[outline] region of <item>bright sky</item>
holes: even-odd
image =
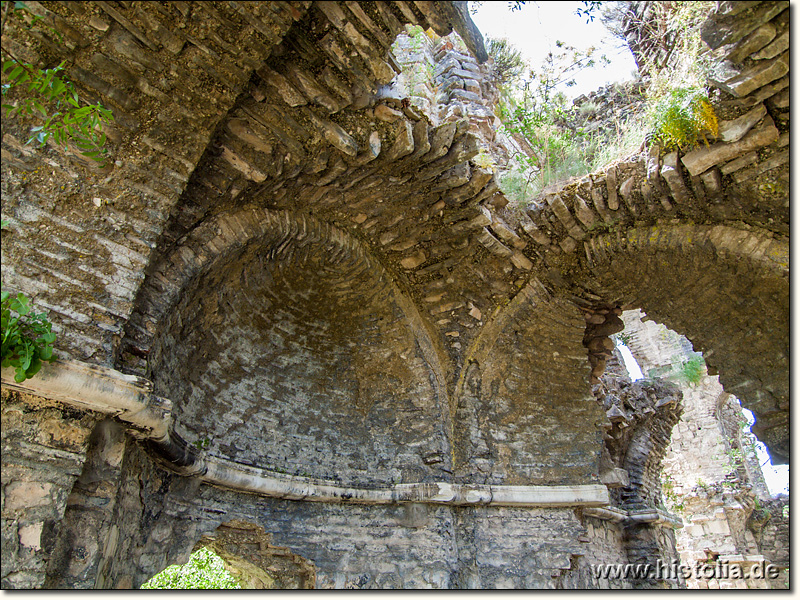
[[[562,41],[582,51],[594,45],[600,54],[605,54],[613,63],[607,68],[596,67],[576,75],[577,86],[561,89],[570,99],[595,90],[610,82],[631,80],[636,69],[633,57],[629,50],[602,25],[598,16],[587,25],[587,18],[576,15],[576,9],[584,5],[577,1],[551,1],[529,2],[519,10],[512,12],[508,1],[487,1],[482,4],[472,18],[485,37],[507,38],[511,44],[521,51],[530,64],[539,65],[551,49],[555,49],[555,41]]]

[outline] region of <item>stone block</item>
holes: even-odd
[[[752,92],[776,80],[781,78],[789,72],[789,56],[787,52],[764,64],[758,63],[737,76],[727,80],[715,82],[720,88],[739,98],[743,98]]]
[[[721,519],[713,519],[705,523],[703,527],[709,534],[720,535],[726,535],[726,536],[731,534],[729,526],[727,520]]]
[[[46,506],[54,501],[51,496],[54,486],[50,483],[33,481],[29,482],[21,481],[23,482],[12,482],[7,485],[5,491],[5,508],[8,510],[21,510],[41,506]]]
[[[33,550],[41,550],[41,536],[44,523],[42,522],[37,522],[37,523],[21,526],[19,529],[19,542],[21,546],[27,547]]]
[[[752,55],[751,59],[760,60],[771,59],[781,54],[789,49],[789,28],[779,35],[775,40],[766,47],[758,52]]]
[[[768,22],[762,25],[745,38],[736,44],[732,50],[727,56],[728,60],[734,63],[739,63],[744,60],[747,56],[762,49],[776,37],[777,30],[774,24]]]
[[[730,144],[722,142],[698,149],[688,153],[680,159],[692,176],[699,175],[714,166],[734,159],[746,153],[771,143],[778,139],[779,133],[771,118],[766,116],[761,127],[748,133],[745,137],[737,142]]]
[[[759,104],[747,113],[731,121],[724,121],[719,124],[719,140],[723,142],[732,143],[738,141],[756,125],[767,113],[766,108],[763,104]]]

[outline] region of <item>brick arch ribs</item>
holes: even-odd
[[[351,237],[332,226],[284,211],[246,210],[216,218],[195,229],[155,270],[142,293],[139,316],[154,335],[148,361],[157,394],[172,398],[176,432],[197,447],[223,459],[284,473],[357,485],[438,479],[450,469],[448,438],[449,408],[436,350],[419,316],[386,271]]]
[[[589,373],[585,351],[581,343],[585,325],[582,315],[573,303],[554,294],[534,279],[505,307],[495,312],[465,355],[465,365],[456,388],[455,449],[457,475],[466,480],[529,485],[554,484],[576,484],[597,482],[599,474],[600,433],[596,425],[603,415],[592,394],[588,379]]]
[[[580,286],[623,307],[641,307],[650,317],[687,336],[704,355],[709,365],[719,370],[720,380],[728,391],[737,395],[756,416],[757,422],[754,430],[776,460],[788,460],[788,381],[789,313],[788,242],[780,236],[754,228],[738,228],[721,225],[668,224],[648,227],[633,227],[621,233],[595,236],[585,243],[586,262]]]

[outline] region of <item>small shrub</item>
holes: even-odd
[[[596,113],[599,107],[597,103],[589,101],[590,102],[585,102],[578,107],[578,111],[580,115],[585,116],[592,115]]]
[[[472,162],[477,166],[481,168],[494,171],[495,166],[494,161],[492,157],[489,153],[482,149],[481,149],[477,155],[473,157]]]
[[[503,39],[487,38],[487,52],[493,60],[492,71],[495,81],[499,87],[518,81],[525,71],[526,64],[521,52],[510,44],[507,39]]]
[[[698,144],[701,139],[708,145],[707,135],[718,136],[718,121],[708,96],[699,88],[678,88],[672,90],[653,104],[648,113],[651,124],[650,138],[666,149],[684,149]]]
[[[705,362],[701,354],[694,354],[693,356],[676,366],[675,378],[679,380],[696,386],[702,379],[705,373]]]
[[[10,292],[2,290],[2,367],[15,367],[15,382],[20,383],[34,376],[40,369],[43,361],[52,362],[54,359],[53,346],[56,336],[51,330],[52,324],[48,321],[46,313],[32,313],[28,298],[22,292],[12,297]]]

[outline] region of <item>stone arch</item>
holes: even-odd
[[[758,229],[686,224],[630,228],[626,231],[597,236],[584,243],[587,270],[583,274],[582,288],[625,308],[641,307],[651,318],[688,337],[696,349],[703,352],[708,364],[719,371],[720,380],[728,391],[737,395],[756,416],[757,422],[754,430],[776,459],[788,460],[788,375],[789,317],[788,241]]]
[[[177,433],[198,448],[225,459],[290,474],[361,485],[442,479],[450,469],[449,408],[439,354],[420,316],[383,267],[356,240],[336,228],[312,218],[283,211],[245,210],[209,220],[189,234],[155,269],[140,300],[139,322],[146,325],[136,343],[146,348],[156,392],[172,399]]]
[[[316,569],[314,563],[293,552],[288,548],[275,546],[271,543],[271,536],[260,526],[241,520],[232,520],[221,525],[211,534],[206,534],[197,542],[194,551],[207,546],[224,560],[228,570],[239,580],[242,587],[248,589],[314,589],[316,581]]]

